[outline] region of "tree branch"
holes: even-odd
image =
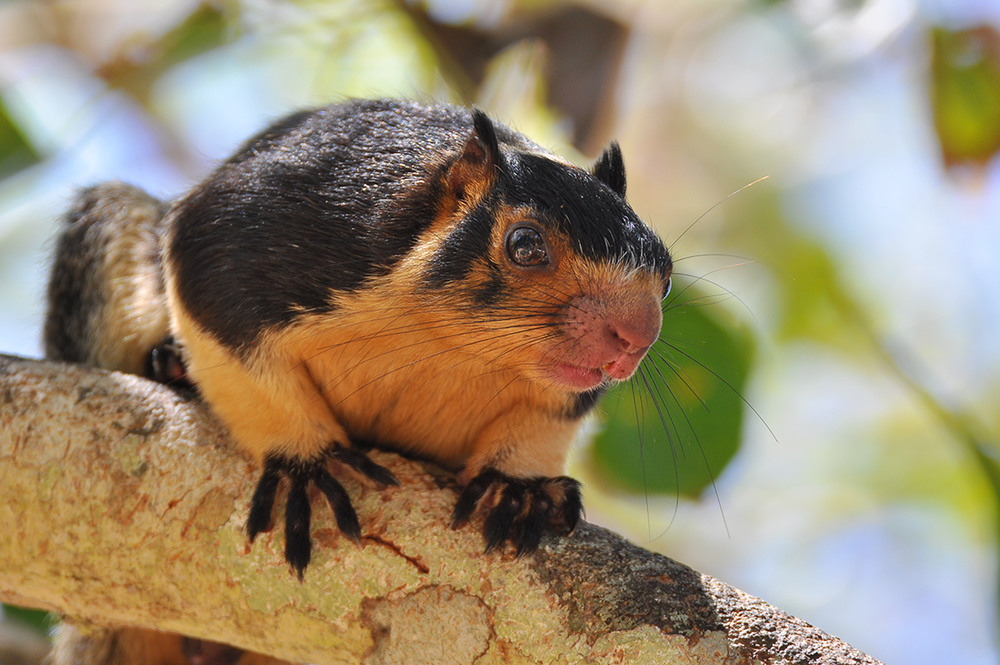
[[[664,557],[646,551],[601,528],[584,523],[571,538],[547,541],[539,551],[516,560],[511,553],[482,555],[483,542],[476,528],[447,529],[456,488],[452,476],[432,465],[375,451],[373,457],[397,474],[401,487],[376,490],[344,473],[344,482],[358,509],[364,535],[360,549],[339,535],[328,508],[314,496],[314,557],[301,584],[282,561],[283,534],[280,526],[249,546],[243,528],[257,469],[232,449],[224,430],[200,403],[137,376],[0,356],[0,577],[0,601],[52,610],[92,624],[155,628],[231,644],[296,662],[437,663],[507,662],[876,663],[874,659],[756,599]]]

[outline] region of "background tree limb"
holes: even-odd
[[[314,558],[301,584],[283,563],[281,529],[261,535],[251,548],[242,529],[257,469],[231,448],[224,431],[201,404],[139,377],[0,355],[0,579],[0,601],[48,609],[97,625],[122,624],[184,633],[291,660],[321,663],[363,662],[476,663],[496,662],[877,663],[874,659],[771,606],[664,557],[646,551],[601,528],[584,523],[571,538],[548,542],[536,553],[516,560],[510,552],[482,555],[482,538],[474,527],[452,531],[446,526],[456,494],[452,476],[434,466],[376,451],[375,458],[392,469],[402,486],[377,491],[346,474],[344,483],[358,508],[364,536],[360,549],[340,536],[326,507],[314,500]]]

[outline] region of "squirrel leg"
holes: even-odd
[[[579,482],[562,474],[569,443],[573,440],[578,420],[529,413],[510,413],[484,429],[474,447],[474,451],[458,478],[463,487],[453,510],[451,528],[462,527],[477,511],[485,513],[483,533],[488,553],[510,540],[519,556],[536,549],[545,532],[566,536],[577,526],[583,510]],[[567,442],[561,447],[555,442]]]
[[[330,464],[344,466],[383,485],[399,484],[390,472],[350,445],[348,435],[333,413],[307,360],[308,354],[282,344],[281,340],[257,343],[257,347],[267,351],[240,356],[203,330],[180,308],[174,312],[176,333],[182,342],[184,359],[183,370],[215,413],[227,426],[235,442],[264,465],[253,495],[247,525],[247,532],[251,542],[270,526],[276,496],[283,479],[288,488],[285,514],[285,557],[301,580],[311,557],[311,507],[307,492],[312,485],[318,488],[330,503],[341,532],[356,542],[361,538],[358,520],[346,491],[330,471]],[[170,350],[163,349],[164,357],[170,366]]]

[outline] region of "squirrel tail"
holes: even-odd
[[[63,218],[61,233],[57,241],[47,293],[47,312],[43,335],[45,355],[48,359],[79,363],[102,368],[142,374],[149,352],[168,335],[169,325],[160,256],[160,245],[167,205],[136,187],[118,182],[108,182],[81,191],[69,212]]]

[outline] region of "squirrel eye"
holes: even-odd
[[[506,249],[508,256],[513,263],[524,267],[541,266],[548,265],[549,259],[545,242],[539,231],[531,227],[519,226],[509,231],[506,240]]]

